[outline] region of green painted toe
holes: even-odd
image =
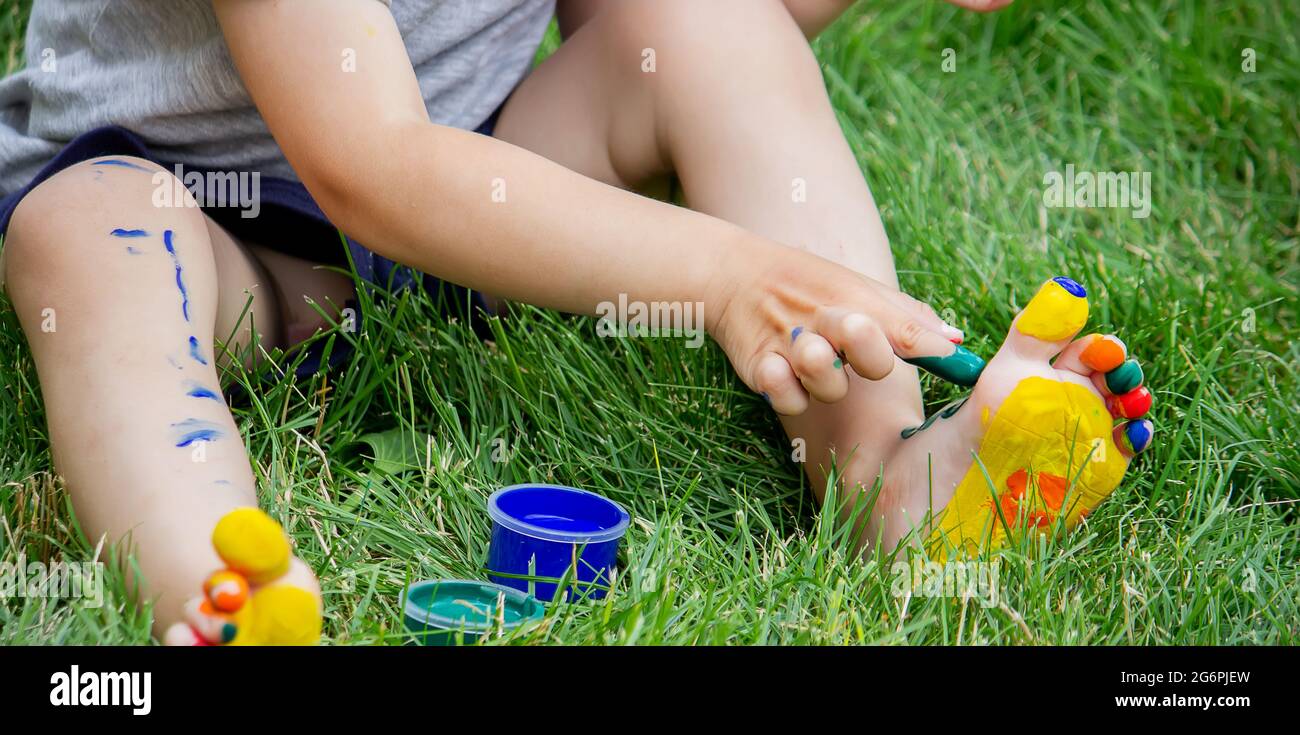
[[[1130,359],[1105,375],[1106,386],[1114,395],[1121,395],[1127,393],[1142,384],[1144,377],[1142,369],[1136,360]]]

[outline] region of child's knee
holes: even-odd
[[[116,230],[144,230],[183,229],[206,233],[205,217],[195,205],[160,207],[156,202],[158,187],[168,187],[171,195],[179,184],[171,173],[148,160],[126,157],[114,157],[83,162],[62,170],[33,189],[16,205],[6,234],[0,282],[18,307],[27,295],[43,293],[64,283],[77,287],[57,289],[69,295],[94,295],[96,284],[110,285],[113,262],[129,245],[120,248],[108,247]],[[107,159],[115,164],[96,163]]]
[[[627,31],[618,36],[630,42],[646,44],[645,49],[654,48],[662,53],[671,49],[695,49],[708,50],[723,46],[733,39],[752,44],[759,40],[750,35],[771,27],[798,29],[781,0],[712,0],[706,3],[695,0],[628,0],[611,6],[607,10],[613,17],[615,27]]]
[[[709,68],[726,70],[726,74],[743,73],[766,73],[761,67],[764,62],[786,65],[798,61],[816,70],[820,84],[820,73],[810,48],[796,22],[780,0],[629,0],[611,6],[604,11],[609,15],[605,29],[611,38],[611,53],[623,58],[641,59],[634,68],[641,72],[646,81],[676,87],[684,80],[719,79],[718,75],[709,73]]]
[[[105,157],[85,161],[65,168],[38,185],[21,200],[14,212],[7,237],[28,238],[57,233],[61,235],[82,232],[115,217],[138,216],[154,218],[179,217],[201,222],[202,216],[196,202],[175,175],[149,160],[130,157]],[[183,193],[183,200],[172,202],[177,190]]]

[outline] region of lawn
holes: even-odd
[[[1297,308],[1300,177],[1300,6],[1292,2],[1026,2],[994,16],[978,16],[925,0],[863,2],[816,43],[826,82],[886,221],[906,290],[953,314],[975,352],[991,356],[1016,310],[1045,277],[1065,273],[1086,282],[1093,297],[1092,328],[1119,332],[1141,358],[1156,398],[1157,439],[1114,494],[1078,531],[1042,549],[1013,548],[997,554],[1002,586],[1000,603],[895,596],[889,558],[857,558],[817,504],[764,402],[736,381],[719,349],[688,350],[680,339],[598,339],[593,321],[524,308],[485,343],[422,294],[376,305],[352,366],[316,380],[275,379],[235,406],[255,464],[263,505],[284,522],[324,587],[330,644],[399,643],[398,596],[409,579],[480,576],[490,528],[483,501],[495,487],[529,480],[578,485],[623,502],[633,515],[613,593],[601,602],[552,606],[545,623],[509,642],[576,644],[1287,644],[1300,634],[1297,509],[1300,493]],[[91,560],[96,550],[77,531],[54,474],[35,370],[12,310],[0,302],[0,560]],[[108,601],[96,610],[63,600],[0,599],[0,643],[149,643],[148,617],[128,603],[119,574],[110,576]],[[1044,173],[1077,170],[1151,172],[1151,216],[1137,219],[1128,208],[1044,208]],[[417,466],[397,474],[376,469],[359,437],[393,429],[420,451]],[[0,0],[0,66],[18,66],[25,2]],[[933,409],[957,393],[927,378],[926,398]]]

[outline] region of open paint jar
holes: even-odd
[[[567,576],[565,586],[570,598],[598,599],[604,597],[611,581],[619,543],[629,524],[629,514],[616,503],[596,493],[563,486],[526,484],[502,488],[489,497],[487,507],[493,526],[487,561],[488,577],[497,583],[530,592],[542,601],[552,601],[558,596],[560,581]]]
[[[432,580],[414,583],[407,591],[403,601],[404,620],[407,630],[415,636],[415,641],[424,645],[451,645],[476,642],[487,633],[504,634],[529,621],[541,619],[545,610],[538,600],[513,588],[479,581],[463,580]]]

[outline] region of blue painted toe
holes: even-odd
[[[1087,298],[1087,292],[1084,286],[1078,282],[1068,277],[1060,276],[1053,279],[1053,280],[1067,290],[1071,294],[1079,298]]]
[[[1140,453],[1148,448],[1153,436],[1154,428],[1151,421],[1143,419],[1131,421],[1125,426],[1125,432],[1131,446],[1135,454]]]

